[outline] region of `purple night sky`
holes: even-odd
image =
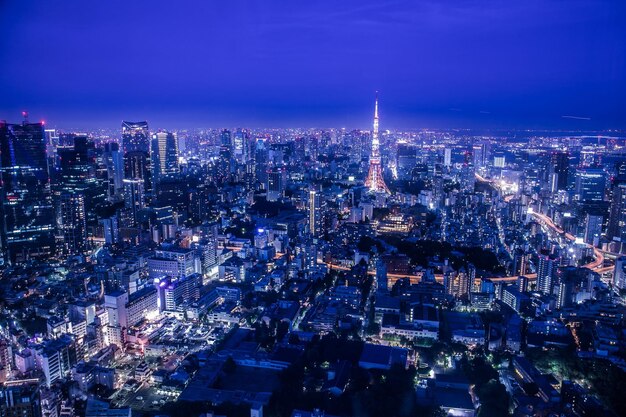
[[[34,120],[42,119],[61,127],[117,127],[122,119],[147,120],[153,125],[175,128],[234,124],[250,126],[324,126],[367,127],[372,117],[374,90],[380,90],[381,128],[456,127],[534,127],[580,129],[626,128],[626,3],[622,0],[575,0],[475,1],[469,0],[383,1],[206,1],[75,1],[0,0],[0,119],[19,122],[21,110],[28,109]]]

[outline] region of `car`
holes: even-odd
[[[143,396],[138,396],[137,395],[136,400],[143,401]]]

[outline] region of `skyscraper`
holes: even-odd
[[[567,189],[568,184],[569,166],[569,154],[566,152],[557,151],[552,153],[550,156],[548,173],[549,187],[551,191],[563,190]]]
[[[145,207],[144,192],[144,181],[140,179],[126,179],[123,181],[124,185],[125,211],[124,226],[129,227],[135,226],[137,222],[137,215],[140,210]]]
[[[553,289],[554,283],[554,278],[558,264],[558,260],[550,256],[546,255],[539,255],[538,259],[537,278],[537,290],[545,294],[551,294]]]
[[[121,198],[123,187],[122,181],[124,177],[124,159],[122,154],[119,150],[119,145],[114,142],[104,144],[104,148],[102,158],[107,171],[108,189],[108,197],[110,201],[117,200]]]
[[[606,183],[606,177],[604,173],[601,169],[577,169],[575,176],[575,196],[578,201],[602,201],[604,198]]]
[[[247,132],[246,132],[238,128],[233,137],[232,144],[232,152],[234,157],[238,163],[246,163],[248,156],[248,141],[249,141]]]
[[[122,121],[122,135],[123,149],[125,153],[137,151],[149,153],[150,149],[150,145],[148,125],[147,121],[135,122]]]
[[[378,97],[376,96],[374,117],[372,139],[372,146],[369,164],[369,171],[364,185],[369,189],[370,192],[377,193],[385,193],[390,194],[390,191],[383,179],[382,173],[380,152],[379,131],[378,104]]]
[[[86,219],[84,197],[82,194],[66,192],[61,194],[59,201],[58,226],[60,231],[63,243],[63,253],[66,255],[75,255],[83,252],[87,249]]]
[[[159,179],[161,176],[178,173],[178,142],[175,133],[169,132],[159,132],[153,135],[153,146],[152,150],[153,154],[153,159],[155,163],[155,178]]]
[[[620,243],[621,248],[617,249],[623,252],[626,247],[626,182],[621,181],[617,181],[613,187],[611,204],[610,209],[609,222],[607,230],[607,236],[608,238]]]
[[[150,155],[150,137],[147,122],[122,122],[122,138],[124,154],[124,178],[129,179],[142,179],[144,182],[144,191],[147,195],[151,195],[152,191],[152,169]]]
[[[280,166],[278,167],[274,167],[268,170],[267,197],[267,201],[276,201],[284,196],[285,189],[286,183],[286,171],[285,167]]]
[[[321,233],[322,229],[321,225],[322,219],[322,210],[321,203],[322,205],[321,195],[320,191],[313,190],[309,190],[308,206],[309,233],[315,237],[318,237]]]
[[[34,258],[49,259],[55,252],[54,226],[54,208],[51,196],[43,123],[29,123],[25,121],[21,124],[8,124],[0,121],[0,181],[2,193],[2,227],[0,232],[1,244],[4,254],[4,261],[11,263],[19,262]]]
[[[613,273],[613,285],[617,288],[621,290],[626,289],[626,257],[622,256],[615,260],[615,265]]]
[[[261,187],[265,189],[267,182],[267,166],[269,157],[266,143],[264,139],[257,139],[255,146],[255,174],[256,180]]]
[[[445,148],[444,151],[444,166],[449,167],[452,165],[452,149],[450,148]]]

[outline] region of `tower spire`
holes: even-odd
[[[379,137],[378,97],[378,91],[376,91],[375,106],[372,137],[372,146],[371,150],[369,172],[365,184],[369,189],[370,192],[378,193],[382,192],[390,194],[390,190],[385,183],[382,174],[381,162],[379,146],[380,146]]]
[[[375,110],[374,119],[377,120],[378,120],[378,91],[376,91],[375,100]]]

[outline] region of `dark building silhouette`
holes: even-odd
[[[44,128],[43,123],[30,123],[26,121],[21,124],[10,124],[0,121],[0,183],[2,199],[1,207],[3,224],[0,232],[4,258],[5,262],[14,263],[33,258],[48,259],[55,253],[54,222],[54,207],[51,194],[47,161]]]

